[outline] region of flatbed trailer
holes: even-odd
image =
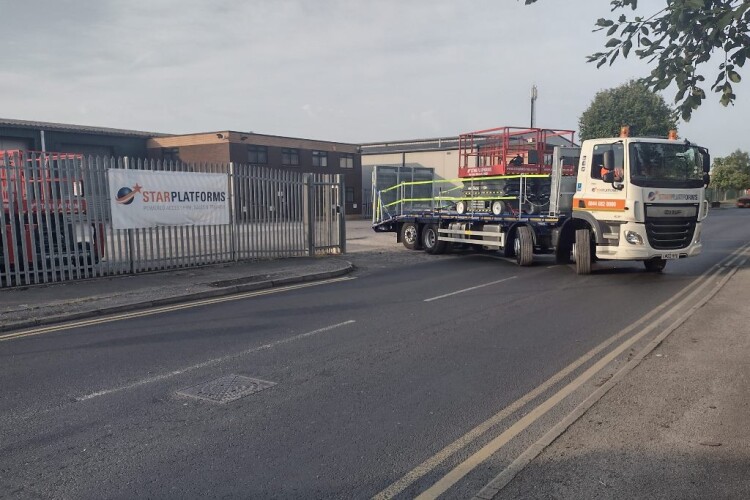
[[[476,245],[487,249],[500,251],[503,256],[510,258],[514,257],[519,265],[526,266],[533,264],[533,254],[555,254],[558,262],[570,262],[571,242],[567,245],[560,245],[560,236],[567,223],[573,223],[569,214],[514,214],[496,215],[489,213],[461,214],[448,210],[437,210],[399,214],[377,222],[373,223],[373,229],[378,232],[396,232],[398,241],[411,250],[422,250],[431,254],[445,253],[452,245]],[[557,248],[564,249],[568,254],[556,254]]]

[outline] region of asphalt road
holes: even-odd
[[[6,342],[0,346],[0,496],[72,498],[198,497],[321,498],[413,497],[427,490],[453,498],[470,497],[589,394],[623,361],[658,332],[649,333],[608,361],[606,357],[618,343],[690,306],[689,292],[716,278],[704,275],[750,238],[750,213],[732,209],[713,212],[704,229],[704,253],[697,258],[669,263],[664,275],[645,273],[637,263],[600,264],[592,276],[577,277],[571,268],[542,260],[530,269],[484,254],[434,256],[403,250],[358,253],[351,257],[360,270],[348,279],[151,316],[138,317]],[[178,393],[184,390],[234,373],[275,385],[223,405]],[[454,470],[487,446],[490,453],[458,476]],[[581,376],[600,361],[607,367],[586,379]],[[539,408],[570,387],[548,411]],[[510,432],[513,438],[496,447],[493,443]]]

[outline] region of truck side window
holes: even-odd
[[[592,179],[601,179],[601,170],[604,165],[604,152],[610,150],[610,149],[614,151],[614,168],[622,171],[624,163],[624,148],[622,142],[613,144],[595,145],[593,149],[591,168],[590,169]]]
[[[594,179],[601,179],[601,169],[604,163],[603,157],[602,146],[594,146],[594,153],[592,156],[592,161],[590,170],[591,172],[591,177]]]

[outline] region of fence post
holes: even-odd
[[[232,261],[237,262],[238,260],[237,246],[235,241],[236,237],[235,224],[236,226],[236,212],[234,204],[235,203],[234,190],[234,162],[229,162],[228,183],[228,195],[229,201],[228,205],[229,213],[230,237],[230,257]]]
[[[345,177],[341,174],[336,174],[336,182],[337,180],[339,194],[337,204],[338,202],[339,221],[338,219],[339,233],[339,238],[340,254],[346,254],[346,229],[345,225],[346,221],[345,184]]]
[[[134,257],[135,250],[134,243],[134,229],[127,229],[128,251],[130,274],[136,274],[136,269]],[[123,165],[125,170],[129,169],[129,157],[123,157]],[[110,193],[110,197],[114,194]]]
[[[307,252],[308,256],[314,256],[315,252],[314,239],[314,228],[313,191],[314,187],[311,174],[303,174],[303,217],[307,247]]]

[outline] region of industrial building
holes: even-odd
[[[259,134],[251,132],[218,131],[205,133],[151,137],[147,142],[148,157],[159,159],[178,159],[187,163],[206,162],[248,164],[282,170],[326,174],[339,174],[344,176],[346,215],[357,215],[361,212],[362,174],[359,145]]]
[[[177,160],[188,163],[235,163],[307,173],[334,174],[343,175],[345,188],[345,211],[348,216],[360,216],[362,209],[362,174],[359,145],[261,134],[250,132],[221,131],[178,135],[131,130],[0,118],[0,150],[47,151],[77,153],[86,155]]]

